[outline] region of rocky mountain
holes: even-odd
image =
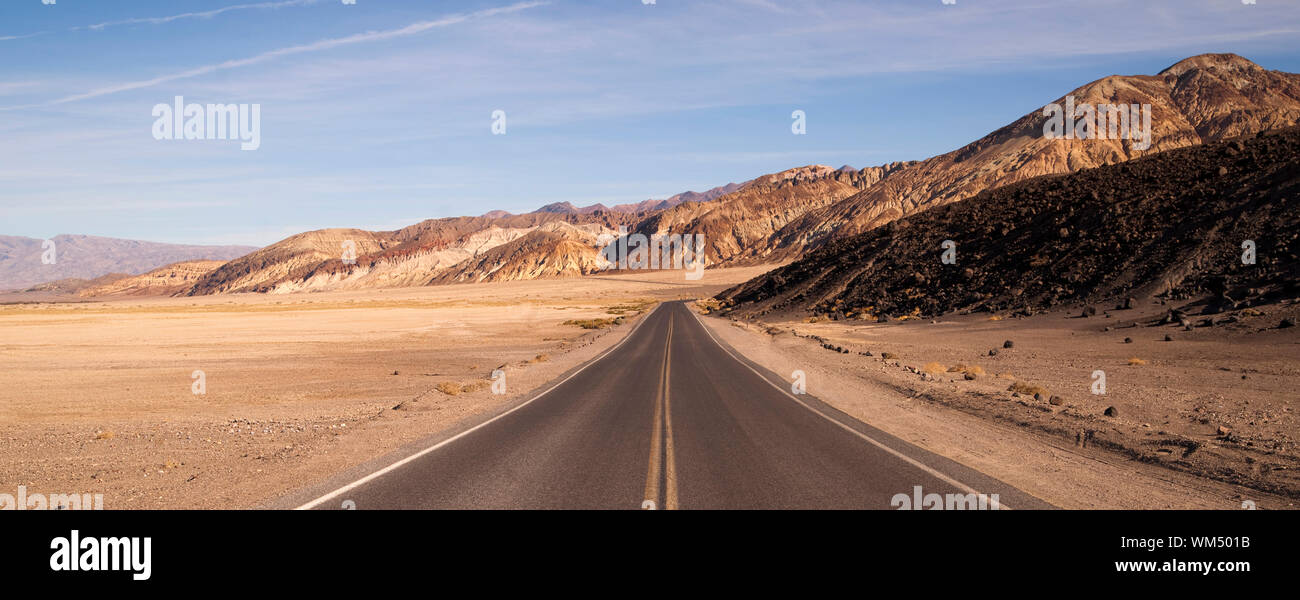
[[[652,213],[690,202],[708,202],[730,193],[737,191],[750,182],[737,184],[733,183],[713,188],[702,193],[691,191],[684,192],[661,200],[646,200],[638,203],[618,204],[610,208],[600,203],[584,207],[578,207],[569,202],[551,203],[537,210],[541,212],[591,214],[603,211],[608,211],[637,214]]]
[[[1246,59],[1232,54],[1207,54],[1185,59],[1153,76],[1111,76],[1086,84],[1053,102],[1063,107],[1071,96],[1075,105],[1150,105],[1150,147],[1143,150],[1141,140],[1101,139],[1048,139],[1043,131],[1047,117],[1040,108],[960,149],[910,165],[851,196],[803,214],[767,238],[747,247],[733,262],[776,262],[793,259],[829,240],[848,238],[906,215],[967,198],[984,191],[1047,174],[1064,173],[1121,162],[1141,156],[1293,125],[1300,121],[1300,75],[1266,70]]]
[[[1300,300],[1300,128],[1288,128],[1222,142],[1173,150],[1123,163],[1088,169],[1069,175],[1049,175],[987,191],[972,198],[931,209],[848,238],[834,240],[799,260],[720,294],[728,312],[740,316],[772,312],[827,315],[833,318],[888,318],[902,315],[931,316],[956,310],[1029,312],[1061,305],[1149,299],[1189,300],[1205,314],[1256,303]],[[942,261],[945,241],[954,242],[951,265]]]
[[[583,244],[595,244],[595,235],[614,232],[635,222],[636,215],[605,211],[588,214],[540,210],[532,213],[494,217],[458,217],[428,220],[396,231],[378,232],[350,229],[320,230],[297,235],[225,264],[198,281],[186,294],[193,295],[244,292],[286,293],[299,291],[417,286],[456,280],[438,277],[442,272],[479,258],[494,248],[508,244],[539,230]],[[547,253],[545,246],[523,243],[524,247]],[[542,255],[535,260],[545,262]],[[476,277],[464,275],[469,281]]]
[[[14,236],[0,236],[0,290],[28,288],[39,283],[70,279],[90,280],[112,273],[135,275],[175,262],[200,259],[227,260],[252,252],[257,248],[244,246],[209,246],[168,244],[82,235],[59,235],[48,240],[54,243],[53,264],[45,264],[42,259],[46,251],[45,240]]]
[[[83,286],[76,290],[77,296],[93,298],[112,296],[171,296],[188,290],[200,279],[223,265],[227,261],[214,261],[200,260],[175,263],[135,276],[109,276]]]
[[[683,203],[652,215],[637,225],[636,232],[648,235],[676,233],[705,235],[707,263],[714,264],[726,262],[760,245],[785,226],[808,212],[851,196],[880,182],[905,168],[911,163],[893,163],[888,165],[857,170],[850,168],[836,169],[821,165],[806,166],[760,177],[747,183],[735,191],[712,201]],[[761,261],[767,253],[752,253],[751,257]]]
[[[599,204],[581,208],[567,202],[549,204],[533,212],[518,215],[494,210],[481,216],[432,219],[396,231],[376,232],[353,229],[320,230],[299,234],[225,264],[203,276],[180,293],[191,295],[249,292],[288,293],[301,291],[398,287],[474,281],[490,281],[579,275],[596,271],[600,266],[598,237],[602,234],[616,235],[620,227],[630,229],[645,218],[644,208],[656,206],[679,206],[714,199],[746,184],[729,184],[700,193],[686,192],[667,199],[607,207]]]
[[[708,202],[737,191],[750,182],[730,183],[724,186],[716,187],[701,193],[689,191],[660,200],[646,200],[639,203],[614,205],[613,210],[635,213],[649,213],[664,210],[687,202]]]
[[[111,273],[92,279],[69,278],[38,284],[22,290],[16,290],[13,295],[42,295],[59,296],[76,295],[84,290],[110,284],[133,276],[121,273]]]
[[[539,227],[512,241],[499,245],[441,272],[429,282],[435,284],[558,278],[590,274],[602,270],[606,263],[599,254],[600,243],[598,239],[601,234],[611,234],[609,229],[598,224],[573,225],[563,222],[553,222]]]
[[[667,199],[620,205],[578,207],[563,201],[520,215],[495,210],[482,216],[432,219],[395,231],[374,232],[352,229],[309,231],[232,260],[199,277],[183,294],[297,291],[389,287],[575,275],[590,272],[597,255],[595,236],[624,229],[640,234],[701,234],[705,240],[706,262],[712,266],[789,263],[835,240],[849,239],[892,221],[1043,175],[1064,174],[1295,124],[1300,118],[1300,75],[1265,70],[1245,59],[1232,54],[1209,54],[1188,58],[1155,75],[1105,77],[1072,91],[1051,104],[1099,107],[1104,105],[1148,107],[1129,114],[1133,131],[1150,133],[1150,141],[1103,135],[1087,139],[1051,139],[1045,134],[1050,115],[1039,109],[958,150],[918,162],[901,162],[860,169],[815,165],[796,168],[699,193],[686,192]],[[135,274],[177,260],[166,260],[139,270],[111,269]],[[1093,110],[1116,123],[1120,111]],[[1109,128],[1092,123],[1091,131],[1109,133]]]

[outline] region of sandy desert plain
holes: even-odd
[[[304,491],[506,407],[617,342],[654,302],[709,297],[767,269],[711,269],[701,281],[685,281],[678,272],[646,272],[594,277],[342,292],[11,304],[0,306],[0,493],[103,493],[105,509],[229,509],[290,506]],[[874,426],[1010,483],[1061,508],[1240,508],[1246,500],[1262,508],[1294,508],[1297,484],[1295,390],[1300,388],[1300,334],[1266,326],[1295,307],[1278,307],[1229,333],[1175,333],[1176,342],[1163,342],[1163,329],[1126,326],[1160,306],[1127,314],[1079,320],[1063,312],[1024,319],[990,320],[987,315],[895,323],[704,320],[720,337],[775,373],[807,372],[809,393]],[[1042,385],[1061,400],[1059,406],[1008,390],[1015,381]],[[1102,398],[1089,393],[1094,369],[1108,372],[1109,393]],[[493,395],[487,381],[498,367],[506,371],[508,394]],[[580,321],[618,319],[607,327],[584,329]],[[194,394],[194,371],[203,371],[204,394]],[[979,374],[971,381],[954,366]]]
[[[565,322],[632,316],[659,300],[700,298],[753,276],[755,269],[710,272],[702,281],[687,281],[677,272],[396,289],[278,295],[259,294],[0,305],[0,489],[15,496],[21,484],[29,494],[103,494],[105,509],[258,508],[288,493],[442,431],[468,417],[501,407],[593,356],[617,340],[628,327],[589,329]],[[507,395],[493,395],[486,383],[497,367],[506,371]],[[205,394],[194,394],[194,371],[203,371]]]

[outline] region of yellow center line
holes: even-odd
[[[671,414],[670,391],[669,385],[671,365],[670,358],[671,343],[673,330],[673,319],[670,315],[670,320],[668,332],[668,341],[666,346],[662,392],[666,438],[665,461],[666,465],[665,488],[665,510],[674,510],[678,508],[675,461],[673,443],[673,430]]]
[[[660,489],[661,475],[664,479],[665,497],[662,508],[668,510],[676,509],[677,505],[676,475],[672,444],[672,431],[668,400],[668,382],[670,367],[670,354],[673,325],[673,319],[670,314],[665,350],[665,357],[655,401],[655,413],[652,432],[651,449],[644,497],[657,509],[660,501]]]

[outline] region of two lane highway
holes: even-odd
[[[917,485],[927,494],[996,494],[1006,508],[1049,508],[1044,503],[1005,484],[876,430],[806,395],[792,395],[784,381],[747,360],[713,336],[684,303],[664,303],[642,318],[623,341],[542,393],[492,419],[308,502],[299,508],[339,508],[347,500],[364,509],[888,509],[895,494],[913,495]]]

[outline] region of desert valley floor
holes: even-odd
[[[615,343],[655,301],[704,299],[760,273],[754,269],[709,270],[702,281],[684,281],[680,272],[309,294],[215,296],[0,306],[0,347],[7,363],[0,373],[0,481],[8,491],[24,485],[32,493],[100,493],[106,508],[247,508],[267,505],[343,470],[377,459],[477,415],[502,408]],[[718,335],[775,373],[806,372],[809,393],[878,428],[1007,482],[1060,508],[1239,508],[1247,499],[1262,508],[1294,508],[1296,421],[1290,398],[1300,382],[1300,333],[1268,327],[1278,314],[1262,314],[1227,335],[1189,332],[1165,343],[1163,329],[1126,326],[1136,315],[1082,319],[1058,312],[1026,319],[990,319],[989,315],[891,323],[704,320]],[[1105,369],[1110,385],[1106,397],[1090,395],[1091,372]],[[507,395],[493,395],[487,382],[496,368],[507,372]],[[1017,383],[1051,390],[1042,401],[1008,388]],[[194,394],[195,371],[202,371],[204,394]]]

